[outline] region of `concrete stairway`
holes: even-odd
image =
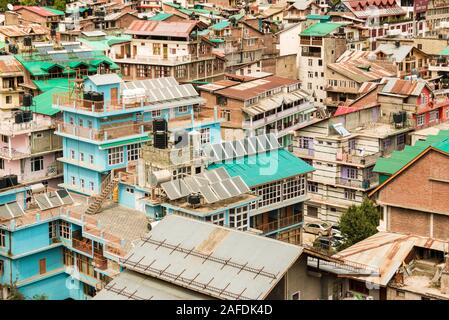
[[[95,197],[94,201],[90,204],[85,213],[86,214],[92,215],[97,213],[100,209],[105,200],[108,198],[111,193],[116,187],[118,184],[118,179],[111,179],[111,180],[105,187],[102,191],[100,195]]]

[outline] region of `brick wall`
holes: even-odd
[[[430,236],[430,214],[412,210],[400,208],[392,207],[390,209],[389,227],[388,231],[395,232],[404,233],[408,233],[421,236]]]
[[[433,214],[433,237],[437,239],[446,240],[449,238],[449,216]]]

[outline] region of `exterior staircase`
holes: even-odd
[[[86,209],[85,214],[93,215],[97,213],[101,208],[101,207],[105,200],[109,197],[113,190],[117,187],[118,183],[118,179],[111,178],[111,176],[108,176],[103,183],[103,187],[100,195],[94,197],[94,201],[90,204],[88,208]]]

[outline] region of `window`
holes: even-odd
[[[79,126],[82,127],[84,126],[84,120],[83,119],[79,119]]]
[[[85,185],[85,181],[82,177],[80,180],[80,185],[82,190],[83,189],[84,191]]]
[[[321,66],[322,66],[322,61],[320,58],[318,61],[318,65]]]
[[[433,111],[429,113],[429,122],[433,122],[438,120],[439,116],[438,112],[440,111],[437,110],[435,111]]]
[[[139,143],[135,143],[137,144],[132,144],[128,146],[128,161],[133,161],[138,160],[140,152],[141,144]]]
[[[69,266],[73,266],[74,264],[74,257],[72,252],[66,248],[63,248],[63,261],[64,265]]]
[[[344,193],[345,199],[350,200],[355,200],[356,196],[356,194],[355,190],[345,189]]]
[[[87,123],[87,127],[90,129],[94,128],[93,127],[93,122],[90,120],[88,120]]]
[[[153,55],[160,55],[161,53],[160,47],[161,49],[160,43],[153,43]]]
[[[73,117],[69,117],[69,121],[70,125],[74,125],[75,120],[74,119]]]
[[[162,116],[161,115],[161,110],[155,110],[151,112],[153,118],[158,117]]]
[[[43,170],[44,166],[43,161],[43,156],[38,156],[40,157],[35,157],[31,158],[30,163],[31,161],[31,171],[34,172]]]
[[[73,161],[75,158],[75,150],[71,149],[70,152],[70,157]]]
[[[422,115],[418,115],[416,119],[417,119],[417,126],[421,126],[424,125],[425,120],[425,116],[423,113]]]
[[[12,102],[12,96],[9,95],[5,97],[6,103],[7,104],[11,104]]]
[[[307,88],[308,90],[312,90],[312,83],[307,83]]]
[[[89,160],[90,164],[94,164],[94,156],[93,155],[89,155]]]
[[[64,221],[60,221],[59,226],[59,233],[62,238],[66,239],[70,239],[70,226],[68,222]]]
[[[201,139],[201,144],[210,143],[211,134],[210,133],[210,128],[204,128],[200,129]]]
[[[136,65],[136,70],[138,79],[139,78],[152,78],[152,73],[151,66],[147,65]]]
[[[313,66],[313,59],[308,59],[308,66]]]
[[[224,213],[218,213],[220,214],[216,214],[209,216],[208,215],[205,219],[205,221],[210,222],[217,225],[224,226],[224,221],[225,221],[224,217]]]
[[[248,206],[244,206],[242,207],[234,208],[229,210],[229,213],[230,227],[238,229],[243,231],[248,229]]]
[[[358,174],[357,168],[349,167],[343,167],[342,170],[342,178],[353,179],[357,179],[357,172]]]
[[[313,138],[307,137],[299,137],[299,143],[298,147],[302,149],[313,149]]]
[[[89,183],[89,187],[91,191],[94,191],[94,182],[90,181]]]
[[[182,106],[178,107],[178,112],[180,113],[184,113],[188,111],[188,107],[186,106]]]
[[[300,300],[300,291],[298,291],[294,293],[292,295],[292,300]]]
[[[80,152],[80,161],[84,162],[85,160],[84,153],[82,152]]]
[[[306,183],[305,176],[297,176],[286,181],[283,186],[283,190],[284,200],[291,199],[296,197],[303,196],[305,193],[306,187]]]
[[[0,230],[0,247],[6,247],[6,231],[1,229]]]
[[[109,149],[108,156],[108,163],[109,165],[113,165],[123,163],[124,159],[124,148],[122,147],[117,147]]]
[[[405,144],[405,134],[399,134],[397,137],[397,145],[399,146]]]
[[[9,140],[8,136],[2,135],[1,137],[1,141],[4,143],[8,143],[9,141]],[[449,111],[449,107],[447,110]]]
[[[75,176],[71,176],[71,183],[72,185],[76,185],[76,181]]]
[[[57,221],[53,221],[49,222],[49,239],[52,240],[57,238],[58,236],[58,225]]]
[[[228,109],[222,109],[221,112],[221,118],[225,119],[225,121],[231,121],[231,111]]]
[[[2,260],[0,260],[0,275],[1,277],[4,273],[4,261]]]
[[[4,170],[5,168],[5,166],[4,159],[0,159],[0,170]]]

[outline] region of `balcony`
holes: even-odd
[[[94,255],[93,262],[92,260],[94,267],[95,267],[101,270],[106,270],[107,268],[107,259],[102,255],[95,253]]]
[[[248,120],[242,122],[242,129],[256,129],[267,125],[271,123],[282,119],[300,112],[303,112],[313,108],[313,104],[309,102],[293,107],[289,108],[271,115],[265,117],[256,121]],[[306,122],[308,121],[303,121]]]
[[[5,135],[10,136],[28,133],[34,131],[39,131],[51,128],[53,127],[52,119],[48,118],[39,118],[38,121],[36,119],[28,122],[20,123],[15,123],[15,120],[11,118],[5,119],[0,119],[0,130],[1,134]]]
[[[283,218],[264,224],[259,225],[254,227],[256,229],[261,230],[264,234],[267,233],[287,227],[297,224],[302,222],[303,218],[303,214],[298,214]]]
[[[360,165],[364,165],[368,166],[374,164],[377,160],[382,154],[381,152],[377,152],[373,154],[367,154],[369,155],[362,154],[362,152],[358,150],[349,150],[347,149],[342,152],[337,152],[336,159],[337,161],[341,161]]]
[[[6,158],[12,160],[20,159],[28,157],[30,153],[19,151],[13,148],[11,148],[4,146],[5,147],[0,147],[0,157],[2,158]]]
[[[132,57],[123,56],[115,54],[114,61],[120,63],[120,62],[125,63],[131,61],[134,63],[139,63],[153,65],[167,65],[172,66],[180,64],[210,59],[216,58],[211,54],[201,54],[197,55],[191,54],[175,56],[169,56],[165,57],[159,56],[152,56],[136,55]]]
[[[125,125],[105,127],[99,130],[82,127],[62,122],[57,123],[57,133],[61,133],[68,134],[87,139],[91,140],[100,141],[104,141],[116,139],[130,136],[143,134],[152,130],[152,123],[130,123]]]
[[[48,165],[47,170],[47,176],[52,177],[52,176],[56,176],[62,174],[63,174],[63,163],[59,162],[60,161],[56,161]]]
[[[301,55],[304,57],[312,57],[321,58],[321,52],[308,52],[302,51]]]
[[[350,179],[341,177],[337,177],[336,180],[336,184],[339,185],[350,187],[352,188],[365,189],[365,190],[373,188],[378,185],[379,181],[377,174],[376,176],[371,178],[367,178],[362,181],[354,179]]]
[[[93,254],[92,253],[92,241],[88,239],[78,239],[72,238],[72,247],[77,250],[85,253],[89,255]]]
[[[303,148],[293,147],[293,152],[296,156],[301,157],[303,156],[308,157],[313,157],[314,155],[314,149],[307,149]]]
[[[336,86],[326,85],[325,88],[326,91],[341,93],[345,93],[358,94],[358,88],[356,87],[348,87]]]

